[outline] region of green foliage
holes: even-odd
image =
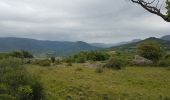
[[[159,61],[162,55],[162,52],[159,45],[156,43],[149,42],[151,43],[147,42],[149,43],[144,43],[139,45],[138,48],[139,55],[146,58],[155,62]]]
[[[170,1],[168,0],[166,2],[167,15],[170,20]]]
[[[55,57],[52,57],[50,58],[52,63],[56,62],[55,61]]]
[[[103,67],[101,66],[97,66],[95,72],[98,73],[103,73]]]
[[[170,58],[166,58],[159,61],[159,66],[162,67],[169,67],[170,65]]]
[[[51,64],[51,60],[47,59],[36,59],[31,63],[33,64],[43,66],[50,66]]]
[[[12,58],[13,57],[20,58],[33,58],[33,55],[27,51],[21,50],[23,51],[15,51],[11,53]]]
[[[44,60],[39,60],[38,63],[40,66],[50,66],[51,63],[50,60],[46,59]]]
[[[57,59],[56,61],[55,59],[55,63],[54,61],[55,65],[57,65],[62,64],[62,60]]]
[[[68,65],[66,66],[72,66],[72,63],[70,62],[66,64]]]
[[[20,86],[18,89],[18,94],[20,95],[19,100],[25,100],[23,99],[28,100],[32,100],[33,95],[32,97],[32,95],[33,91],[31,87],[28,85],[24,86]]]
[[[77,60],[74,62],[81,63],[85,63],[86,59],[83,57],[79,57],[75,59]]]
[[[78,67],[74,70],[77,71],[82,71],[83,70],[82,67]]]
[[[87,55],[87,60],[96,61],[103,61],[109,59],[110,56],[108,56],[110,55],[104,52],[96,51],[90,51],[92,52],[88,52]]]
[[[72,62],[83,63],[87,61],[103,61],[109,59],[110,55],[105,52],[97,51],[91,51],[89,52],[81,52],[77,54],[66,59],[66,62],[69,62],[67,61]]]
[[[38,81],[34,76],[29,75],[22,65],[22,61],[20,59],[16,58],[7,58],[9,59],[4,59],[0,60],[0,77],[0,99],[5,100],[38,100],[42,99],[43,95],[43,92],[42,87]],[[34,87],[37,85],[39,85],[39,89]],[[37,97],[39,98],[36,98]]]
[[[170,59],[170,54],[166,54],[168,55],[165,55],[165,59],[169,59],[168,58]]]
[[[120,70],[121,68],[122,70],[122,66],[123,68],[126,64],[125,59],[124,59],[117,57],[113,57],[115,58],[110,58],[110,59],[103,67],[114,69]]]
[[[0,59],[9,58],[10,56],[10,54],[8,53],[0,53]]]

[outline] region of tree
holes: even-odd
[[[160,46],[156,43],[142,43],[144,44],[140,44],[138,47],[138,49],[139,55],[155,62],[156,62],[161,58],[161,54],[162,54]]]
[[[153,1],[145,0],[131,0],[133,3],[137,3],[138,4],[151,13],[155,14],[159,16],[165,20],[165,21],[170,22],[170,0],[162,1],[161,3],[161,0],[151,0]],[[166,7],[165,7],[167,10],[168,11],[164,14],[162,11],[162,6],[164,2],[166,3]]]
[[[33,56],[30,52],[26,51],[22,50],[24,51],[21,51],[25,59],[26,58],[33,58]]]
[[[33,58],[33,55],[27,51],[21,50],[23,51],[15,51],[11,53],[12,58],[13,57],[20,58]]]
[[[50,58],[53,64],[55,61],[55,57],[52,57]]]

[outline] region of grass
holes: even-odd
[[[31,65],[27,65],[27,69],[30,73],[39,75],[40,77],[45,90],[45,94],[48,100],[102,100],[170,100],[170,71],[165,68],[155,67],[127,67],[126,69],[120,70],[119,71],[115,70],[104,69],[104,72],[99,74],[94,71],[97,69],[90,67],[84,67],[83,68],[81,64],[73,64],[73,66],[67,67],[43,67]],[[81,69],[82,70],[77,70],[77,69]]]

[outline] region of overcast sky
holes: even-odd
[[[149,37],[160,37],[164,35],[170,35],[170,23],[166,22],[159,17],[155,15],[149,13],[137,5],[132,3],[127,0],[0,0],[0,37],[23,37],[30,38],[47,40],[68,41],[83,41],[92,43],[93,42],[97,42],[112,43],[131,40],[140,38],[143,39]]]

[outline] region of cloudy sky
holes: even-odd
[[[127,0],[0,0],[0,37],[21,37],[39,39],[46,40],[69,41],[84,41],[92,43],[92,42],[96,42],[113,43],[122,41],[126,41],[139,38],[143,39],[152,36],[156,37],[160,37],[164,35],[170,35],[170,23],[165,22],[159,17],[155,15],[149,13],[137,5],[132,3]]]

